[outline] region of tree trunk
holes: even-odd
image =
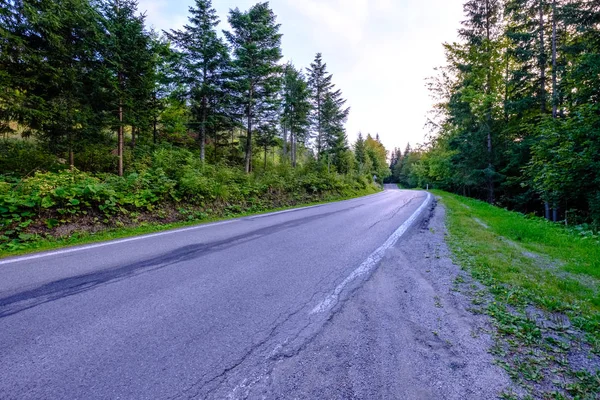
[[[557,118],[557,73],[556,68],[557,64],[556,59],[556,15],[556,0],[553,0],[552,9],[552,19],[553,17],[552,26],[552,118],[555,119]],[[553,204],[552,215],[552,219],[555,223],[557,220],[557,211],[556,204]],[[546,218],[550,221],[550,213],[549,206],[548,202],[546,202]]]
[[[205,161],[205,151],[206,135],[207,105],[207,101],[206,96],[203,96],[202,101],[202,106],[203,108],[202,113],[202,117],[200,133],[199,141],[200,143],[200,157],[201,161]]]
[[[136,145],[136,128],[137,127],[131,126],[131,132],[132,136],[131,141],[131,149],[134,150]]]
[[[487,179],[488,193],[488,202],[492,205],[495,201],[494,185],[493,176],[494,169],[493,162],[492,134],[491,129],[492,115],[491,104],[488,104],[488,109],[486,113],[487,141],[488,163],[488,175]],[[492,64],[490,44],[491,38],[491,31],[489,9],[490,11],[489,0],[486,0],[486,9],[489,11],[486,15],[486,37],[487,41],[486,43],[488,55],[488,59],[486,83],[486,94],[489,98],[492,92],[491,81],[491,64]]]
[[[251,119],[252,118],[248,117],[248,125],[246,143],[245,165],[245,171],[247,174],[251,172],[252,150],[252,129],[251,125],[252,125]]]
[[[218,149],[219,147],[218,138],[215,132],[214,141],[214,157],[215,163],[218,162]]]
[[[505,123],[508,123],[509,119],[508,109],[509,87],[510,74],[509,55],[509,50],[507,46],[506,53],[505,78],[505,82],[504,105],[504,109]]]
[[[552,97],[552,114],[553,118],[557,118],[558,111],[557,92],[557,27],[556,4],[556,0],[553,0],[552,10],[553,14],[552,31],[552,91],[553,89]]]
[[[117,149],[118,157],[118,174],[120,177],[123,176],[123,164],[124,142],[123,119],[123,100],[120,96],[119,101],[118,116],[119,120],[118,135],[118,151]],[[122,90],[123,86],[123,76],[120,70],[118,73],[118,79],[119,89]],[[117,1],[116,3],[117,13],[120,8],[120,1]]]
[[[317,160],[319,160],[321,155],[322,148],[321,119],[321,93],[319,87],[319,85],[317,85],[317,131],[318,129],[317,136]]]
[[[72,133],[70,133],[69,136],[69,151],[68,149],[69,155],[69,161],[70,169],[73,170],[74,168],[74,153],[73,146]]]
[[[294,169],[296,166],[296,153],[297,151],[296,138],[295,134],[292,129],[291,131],[290,129],[291,150],[292,166]]]
[[[287,129],[287,125],[284,121],[283,126],[283,141],[282,146],[283,162],[285,163],[287,160],[287,140],[288,136],[287,133],[288,133]]]
[[[157,95],[155,91],[153,94],[153,103],[154,107],[153,120],[153,142],[156,146],[157,142]]]
[[[264,168],[265,172],[267,168],[267,162],[268,148],[266,144],[264,147]]]
[[[539,0],[539,18],[540,52],[539,57],[540,79],[540,104],[541,112],[544,113],[546,112],[546,62],[544,47],[544,21],[543,4],[543,0]]]
[[[123,117],[123,111],[122,100],[119,100],[119,116],[118,139],[118,175],[123,177],[123,165],[124,143]]]

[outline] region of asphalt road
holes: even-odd
[[[125,241],[0,261],[0,399],[82,398],[204,398],[228,391],[230,382],[257,379],[277,360],[295,354],[321,330],[324,324],[343,302],[376,268],[379,255],[374,253],[419,209],[422,216],[428,195],[422,192],[388,190],[368,197],[291,211],[239,219]]]
[[[343,360],[315,374],[321,350],[310,350],[317,342],[328,349],[327,335],[348,340],[353,334],[337,332],[336,314],[349,307],[378,268],[419,231],[418,227],[430,213],[432,198],[428,193],[387,189],[382,193],[353,200],[206,225],[130,239],[0,261],[0,399],[98,399],[281,398],[404,398],[389,391],[391,382],[400,388],[404,379],[391,373],[399,366],[397,357],[369,362],[370,356],[349,351],[347,357],[361,357],[366,372],[383,362],[388,367],[376,383],[364,381],[369,374],[355,372],[352,378],[340,371],[349,371]],[[368,318],[376,318],[380,308],[375,302]],[[367,392],[352,391],[361,381]],[[387,304],[388,312],[399,305]],[[323,390],[317,383],[328,382]],[[406,384],[414,387],[414,379]]]

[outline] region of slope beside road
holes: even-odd
[[[449,285],[459,272],[446,256],[443,238],[443,219],[428,193],[388,189],[380,194],[342,202],[234,220],[141,237],[0,261],[0,398],[15,399],[63,398],[74,399],[128,398],[143,399],[192,398],[494,398],[510,383],[502,370],[492,365],[484,319],[468,314],[465,301]]]

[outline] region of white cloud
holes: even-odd
[[[387,148],[404,147],[409,140],[413,145],[424,140],[425,115],[433,105],[423,81],[434,73],[434,68],[444,63],[441,42],[454,40],[459,23],[462,19],[462,0],[271,0],[270,4],[276,14],[283,34],[283,52],[286,60],[293,60],[298,67],[306,67],[313,60],[315,53],[322,52],[329,70],[334,76],[334,82],[342,91],[352,109],[347,126],[349,139],[354,140],[358,131],[379,133]],[[148,22],[159,29],[179,29],[187,20],[187,10],[194,0],[175,1],[165,0],[140,0],[140,11],[147,10]],[[245,11],[258,0],[213,0],[222,21],[220,29],[226,29],[228,9],[238,7]]]
[[[326,27],[329,32],[335,36],[331,39],[338,41],[342,40],[348,46],[355,45],[363,39],[369,12],[368,0],[331,0],[327,1],[317,0],[306,0],[300,1],[292,0],[288,0],[288,4],[304,15],[309,18],[313,28]],[[321,40],[325,39],[319,29],[314,30],[316,39]],[[385,1],[387,0],[378,0],[378,2]]]
[[[161,31],[163,30],[178,29],[187,23],[187,6],[182,6],[181,2],[177,7],[173,7],[174,2],[167,0],[140,0],[138,7],[140,13],[145,13],[146,17],[146,22],[149,26]]]

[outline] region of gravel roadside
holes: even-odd
[[[491,326],[486,315],[470,313],[471,299],[454,289],[457,281],[473,284],[467,274],[452,262],[445,242],[444,207],[438,204],[423,223],[388,251],[377,271],[331,319],[323,330],[297,355],[277,362],[272,371],[269,384],[262,388],[261,393],[246,393],[248,398],[315,399],[495,399],[508,389],[518,392],[503,369],[496,365],[489,350],[493,343],[490,334]]]

